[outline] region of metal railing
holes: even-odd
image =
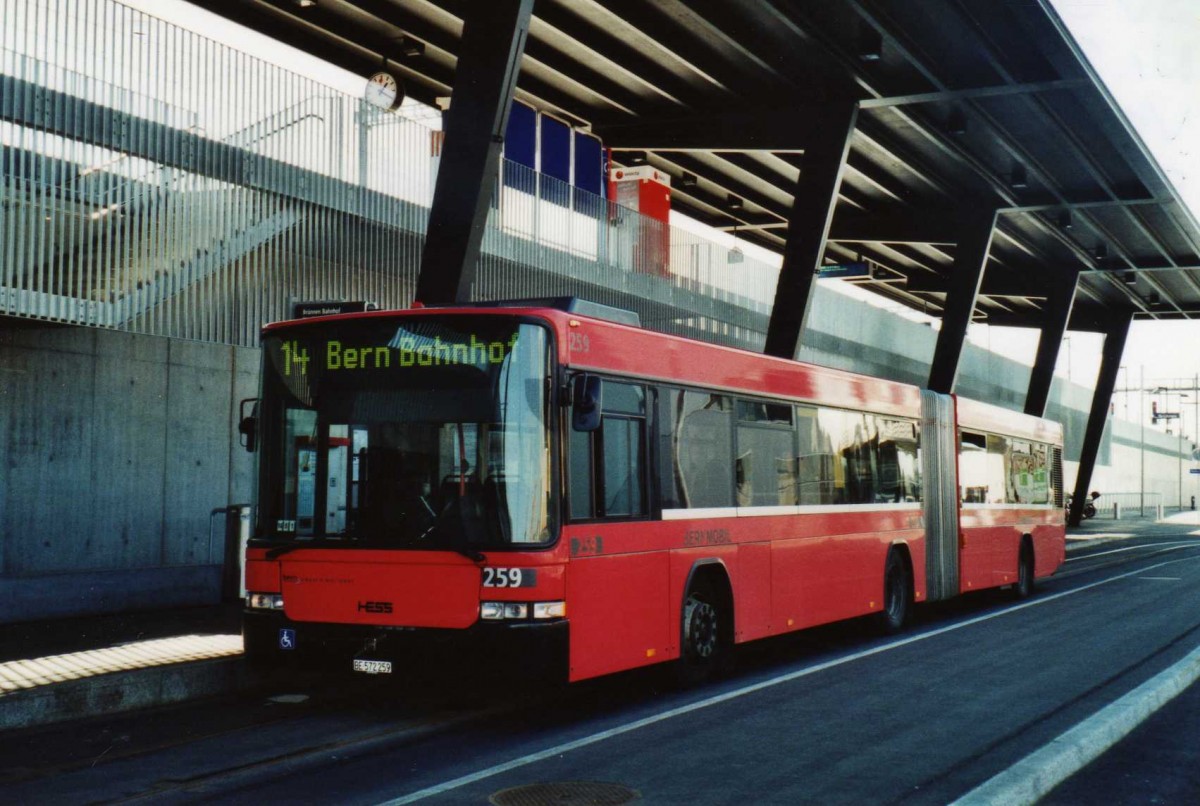
[[[0,313],[220,343],[254,346],[262,323],[285,317],[295,299],[368,299],[386,308],[406,307],[412,300],[438,165],[438,133],[425,124],[370,108],[362,100],[110,0],[0,0],[0,198]],[[511,162],[502,163],[472,295],[476,299],[574,294],[638,311],[647,327],[743,346],[761,347],[778,269],[692,233],[648,218],[591,193]]]
[[[1094,502],[1097,509],[1097,518],[1119,518],[1132,516],[1162,518],[1164,510],[1163,494],[1159,492],[1104,492]]]

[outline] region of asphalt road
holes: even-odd
[[[11,802],[125,801],[247,803],[486,803],[496,793],[527,785],[563,782],[603,782],[637,792],[646,803],[952,803],[1200,648],[1200,539],[1178,530],[1073,551],[1064,570],[1024,603],[993,591],[918,609],[916,623],[901,637],[881,638],[862,620],[742,648],[737,673],[714,684],[683,692],[670,690],[654,671],[625,674],[552,691],[516,690],[482,670],[470,678],[438,674],[391,680],[279,681],[278,690],[257,698],[234,698],[0,736],[0,799]],[[1184,761],[1200,753],[1200,687],[1194,686],[1045,799],[1051,803],[1200,802],[1200,779]]]

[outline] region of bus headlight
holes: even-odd
[[[533,608],[533,619],[543,619],[562,618],[566,616],[566,611],[565,602],[561,601],[556,601],[552,602],[542,602],[534,603]]]
[[[533,619],[545,620],[565,617],[566,611],[565,602],[560,601],[527,603],[521,602],[482,602],[480,608],[480,619],[493,621],[508,620],[526,620],[532,615]]]
[[[260,593],[247,593],[247,602],[250,609],[268,609],[281,610],[285,607],[282,594]]]

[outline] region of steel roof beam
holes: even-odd
[[[643,100],[622,83],[568,60],[552,48],[528,37],[523,58],[522,90],[573,117],[578,117],[580,110],[572,108],[571,97],[534,74],[542,70],[549,71],[609,108],[610,112],[628,115],[638,115],[637,107],[646,105]],[[383,0],[353,0],[353,5],[383,23],[404,32],[444,53],[450,59],[457,60],[462,41],[444,28],[399,5]],[[445,17],[457,19],[456,14],[471,13],[471,4],[466,4],[452,14],[428,3],[424,3],[428,8],[436,8]],[[346,30],[351,24],[342,17],[341,28]],[[580,75],[582,70],[587,70],[587,77]]]
[[[546,2],[537,4],[535,18],[566,37],[571,39],[610,65],[613,73],[621,76],[621,81],[645,86],[674,104],[689,107],[702,103],[705,96],[685,80],[663,67],[634,44],[628,41],[617,32],[593,24],[573,9],[579,2],[569,6]]]
[[[1160,200],[1149,198],[1125,199],[1113,198],[1104,200],[1074,201],[1067,199],[1062,202],[1014,206],[1000,208],[1001,214],[1018,214],[1051,213],[1064,211],[1087,210],[1120,207],[1135,207],[1164,204]]]
[[[948,394],[953,392],[957,377],[961,354],[980,288],[997,220],[997,211],[992,209],[969,210],[964,216],[953,268],[948,284],[946,305],[931,364],[928,388],[934,391]]]
[[[809,140],[820,134],[837,112],[832,104],[792,105],[785,109],[724,110],[720,112],[648,120],[643,118],[631,123],[596,125],[593,130],[612,149],[665,152],[708,151],[769,151],[779,153],[803,153]]]
[[[956,90],[942,90],[933,92],[867,99],[861,102],[861,107],[865,109],[882,108],[920,104],[1039,93],[1059,90],[1083,88],[1090,84],[1084,79],[1064,79],[1041,82],[1020,83]]]
[[[933,146],[962,161],[987,182],[993,192],[1006,202],[1006,209],[1020,208],[1018,197],[1003,179],[960,144],[949,142],[943,137],[932,132],[929,126],[895,107],[890,110],[925,137]],[[1053,227],[1035,216],[1031,216],[1030,221],[1044,232],[1070,248],[1087,268],[1095,268],[1095,261],[1080,247]],[[906,59],[940,90],[945,91],[946,87],[921,61],[914,56],[910,48],[898,41],[889,29],[888,36]],[[999,133],[1002,144],[1012,152],[1009,135],[997,126],[991,118],[972,105]],[[875,17],[856,0],[849,0],[858,12],[873,25],[881,27]],[[1048,184],[1061,206],[1066,201],[1054,187]],[[868,83],[864,84],[878,97],[882,95]],[[1145,309],[1140,300],[1132,299],[1135,303]],[[827,49],[836,49],[832,44],[826,44]],[[864,120],[863,129],[869,124]]]
[[[958,240],[957,216],[949,210],[899,210],[876,213],[854,213],[841,211],[835,216],[829,236],[831,240],[846,242],[925,243],[934,244],[955,244]]]
[[[823,257],[847,155],[857,119],[857,105],[848,102],[840,111],[836,125],[827,117],[825,126],[812,136],[806,151],[804,164],[795,190],[783,258],[764,346],[764,353],[790,359],[795,356],[803,332],[816,271]]]
[[[738,221],[745,218],[749,221],[759,217],[748,211],[731,208],[728,197],[732,195],[769,213],[779,221],[786,221],[788,208],[777,200],[760,193],[754,188],[725,176],[714,179],[705,170],[705,165],[687,154],[669,153],[665,156],[655,153],[649,155],[648,163],[673,176],[672,197],[683,196],[700,201],[716,212],[723,213]],[[677,187],[677,176],[685,171],[697,176],[697,185],[681,189]]]
[[[1054,278],[1049,272],[1045,278],[1022,278],[1015,270],[986,270],[977,294],[984,296],[1011,297],[1045,297],[1047,293],[1046,283]],[[906,287],[912,292],[931,293],[943,293],[948,292],[952,277],[940,273],[935,275],[922,274],[910,276]]]
[[[1080,455],[1076,482],[1068,519],[1069,525],[1077,526],[1081,519],[1085,498],[1088,494],[1091,480],[1103,433],[1133,313],[1126,312],[1112,318],[1106,331],[1102,353],[1102,358]]]
[[[456,69],[453,100],[445,118],[446,137],[432,202],[415,298],[425,303],[468,301],[498,170],[499,158],[534,0],[494,0],[471,6],[464,23],[461,53]]]
[[[1092,180],[1106,195],[1115,201],[1119,197],[1108,178],[1075,133],[1056,111],[1041,98],[1033,97],[1031,101],[1037,108],[1058,126],[1063,141],[1067,143]],[[1051,176],[1048,170],[1001,125],[988,113],[972,103],[972,108],[999,134],[1002,147],[1014,157],[1049,180]],[[1151,232],[1128,206],[1120,206],[1122,211],[1168,262],[1174,262],[1156,234]],[[983,55],[1004,80],[1013,82],[1014,78],[994,52],[994,45],[984,36]],[[954,2],[959,14],[971,24],[982,27],[977,19],[959,2]],[[1120,240],[1105,233],[1120,257],[1132,266],[1133,262],[1120,246]],[[1151,281],[1158,293],[1180,312],[1180,307],[1171,294]],[[1088,214],[1080,217],[1094,229],[1101,230],[1098,223]],[[1047,180],[1046,185],[1054,195],[1065,201],[1054,183]],[[1194,291],[1199,289],[1192,280]]]
[[[1040,417],[1044,416],[1050,393],[1057,360],[1073,307],[1078,280],[1078,272],[1071,271],[1050,279],[1049,294],[1043,310],[1043,319],[1035,361],[1032,368],[1024,406],[1025,413]]]
[[[307,22],[286,10],[264,3],[232,3],[227,0],[188,0],[194,5],[255,31],[269,31],[272,38],[353,73],[366,76],[379,67],[378,52],[353,40],[337,36],[331,32]],[[434,101],[432,92],[427,98],[430,103]]]

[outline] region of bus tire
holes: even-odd
[[[680,656],[675,665],[675,681],[684,687],[697,685],[710,679],[725,667],[732,636],[726,634],[729,620],[722,611],[724,603],[711,580],[701,576],[691,583],[683,604],[681,620],[681,641]]]
[[[888,555],[885,566],[883,601],[883,610],[879,617],[882,630],[886,635],[895,635],[904,629],[909,619],[912,607],[912,591],[911,576],[907,563],[900,550],[892,549]]]
[[[1028,598],[1033,594],[1035,585],[1035,559],[1033,549],[1029,540],[1025,539],[1022,542],[1019,554],[1017,581],[1012,587],[1014,597],[1019,600]]]

